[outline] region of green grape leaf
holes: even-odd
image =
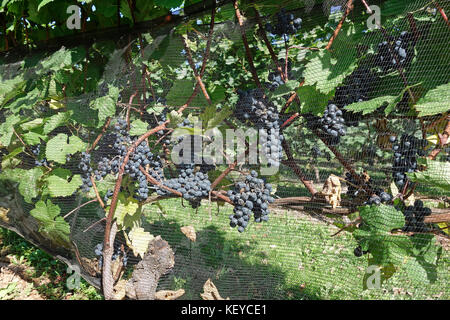
[[[193,90],[194,84],[193,86],[193,81],[188,79],[179,79],[181,80],[176,80],[170,90],[166,97],[167,103],[167,105],[181,106],[182,105],[186,102],[191,95]]]
[[[356,65],[355,63],[348,65],[341,65],[338,60],[332,57],[330,52],[326,50],[323,51],[315,52],[311,55],[312,57],[305,67],[304,74],[305,81],[304,85],[308,86],[308,85],[312,86],[316,84],[317,89],[321,92],[327,94],[341,84],[345,78],[347,76],[352,72]]]
[[[447,24],[436,22],[432,23],[426,36],[421,38],[417,43],[415,50],[416,52],[414,60],[410,68],[405,69],[405,75],[409,83],[422,83],[423,88],[427,90],[433,89],[440,85],[448,83],[448,77],[444,76],[450,74],[450,50],[448,50],[448,44],[450,41],[450,36]],[[446,99],[442,96],[441,101],[445,103]],[[448,92],[444,95],[444,96],[448,96]],[[429,60],[431,56],[433,60]]]
[[[48,187],[50,196],[55,197],[65,197],[70,196],[82,185],[82,181],[80,175],[74,175],[72,178],[72,174],[70,170],[59,168],[57,168],[50,173],[52,173],[46,180],[48,183]]]
[[[392,206],[382,205],[377,206],[373,205],[374,206],[367,206],[361,207],[359,211],[361,217],[366,224],[372,229],[382,233],[390,233],[390,231],[394,229],[398,229],[404,226],[405,222],[403,214]]]
[[[139,119],[137,119],[130,124],[130,128],[129,133],[131,136],[138,136],[142,135],[148,131],[148,125],[147,123],[142,121]]]
[[[100,194],[104,194],[109,190],[114,190],[115,186],[115,184],[117,180],[115,176],[111,174],[109,174],[99,181],[96,181],[96,185],[97,189]],[[88,193],[88,197],[93,198],[97,197],[95,191],[92,187]],[[110,199],[107,201],[109,202],[112,200]]]
[[[105,123],[103,122],[107,119],[106,118],[114,116],[116,111],[116,101],[112,96],[108,95],[104,96],[96,99],[91,102],[91,108],[95,110],[98,110],[98,118],[100,123]]]
[[[448,193],[450,190],[450,162],[441,162],[428,159],[418,159],[418,163],[422,164],[426,166],[426,170],[411,173],[407,173],[408,177],[414,182],[418,182],[424,184],[429,185],[440,188]]]
[[[14,133],[14,125],[18,123],[22,119],[17,115],[12,115],[8,117],[7,117],[5,121],[0,126],[0,144],[6,147],[11,143],[11,139]]]
[[[27,203],[32,203],[32,199],[37,197],[39,192],[38,183],[43,174],[43,169],[40,167],[36,167],[28,170],[22,169],[5,169],[0,175],[0,179],[12,180],[12,181],[20,183],[18,189],[20,193],[24,198]]]
[[[44,134],[48,134],[49,133],[58,127],[63,125],[67,123],[71,118],[73,111],[70,111],[66,112],[61,112],[54,115],[44,120],[45,124],[44,125]]]
[[[230,107],[223,107],[219,112],[215,112],[213,117],[209,119],[207,125],[207,129],[212,128],[214,128],[223,123],[223,120],[227,119],[233,112]]]
[[[70,232],[70,227],[68,223],[62,218],[64,217],[59,216],[60,210],[59,206],[52,203],[51,200],[47,200],[47,203],[41,200],[36,203],[35,208],[30,211],[30,214],[39,221],[40,225],[40,230],[56,243],[69,248],[70,246],[70,242],[69,238]]]
[[[25,143],[29,145],[35,145],[40,143],[42,141],[40,140],[46,141],[48,138],[48,136],[42,134],[42,130],[37,130],[35,131],[31,131],[26,133],[22,136]]]
[[[270,94],[271,98],[274,98],[281,97],[294,91],[298,88],[299,84],[299,82],[294,80],[288,80],[287,82],[277,87],[274,92]]]
[[[46,148],[46,156],[49,161],[54,161],[62,164],[66,164],[66,156],[69,154],[73,154],[77,152],[85,150],[87,146],[87,144],[81,141],[81,139],[76,136],[71,136],[69,137],[65,134],[61,133],[48,141]]]
[[[373,112],[379,108],[382,105],[386,103],[390,104],[394,101],[396,97],[394,96],[381,96],[383,97],[378,97],[367,101],[357,102],[346,106],[345,109],[352,112],[357,113],[362,112],[363,115],[365,115]]]
[[[316,85],[313,86],[309,85],[306,86],[304,85],[297,89],[297,93],[300,99],[301,103],[301,110],[293,110],[291,109],[296,108],[297,104],[291,104],[290,111],[295,111],[305,113],[311,113],[317,115],[323,112],[329,101],[332,97],[335,91],[331,91],[329,94],[325,94],[316,89]]]
[[[49,3],[53,2],[55,0],[42,0],[39,4],[37,10],[38,11],[43,7]]]
[[[27,131],[34,129],[42,125],[43,123],[43,119],[41,118],[37,118],[35,119],[21,124],[20,127],[22,130]]]
[[[450,111],[449,100],[450,102],[450,83],[446,83],[448,84],[441,85],[427,92],[422,98],[417,101],[415,108],[419,113],[419,117],[433,115]]]

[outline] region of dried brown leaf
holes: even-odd
[[[155,299],[158,300],[174,300],[184,295],[185,291],[184,289],[180,289],[176,291],[170,290],[162,290],[155,293]]]
[[[218,291],[218,290],[214,284],[211,280],[212,279],[208,279],[205,283],[203,287],[204,292],[201,294],[200,294],[203,300],[230,300],[228,296],[226,299],[225,299],[221,297]]]
[[[332,207],[334,209],[338,206],[340,206],[342,189],[339,177],[335,176],[336,175],[331,174],[327,179],[324,185],[321,193],[324,195],[325,199]]]
[[[181,232],[189,239],[193,242],[197,241],[196,240],[196,234],[195,230],[193,226],[185,226],[180,228]]]

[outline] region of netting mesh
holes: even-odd
[[[448,86],[450,75],[449,28],[433,2],[419,1],[375,1],[381,13],[381,28],[370,29],[365,6],[357,0],[349,11],[345,1],[283,1],[287,19],[279,15],[280,5],[266,1],[257,6],[260,16],[256,17],[252,4],[241,4],[240,12],[244,16],[241,27],[232,3],[218,3],[212,30],[210,10],[171,28],[155,28],[147,33],[126,35],[114,41],[94,43],[90,48],[61,49],[55,53],[28,54],[23,58],[4,55],[1,69],[2,181],[5,190],[1,206],[10,209],[0,222],[75,268],[94,286],[102,288],[103,244],[112,198],[119,198],[114,217],[119,226],[113,246],[113,271],[127,281],[143,256],[138,253],[153,234],[166,240],[174,254],[174,266],[160,276],[157,290],[186,290],[180,299],[200,299],[206,281],[210,278],[224,298],[245,299],[448,298],[448,221],[431,218],[448,215],[448,150],[438,144],[448,122]],[[212,127],[225,135],[225,129],[250,128],[269,132],[269,141],[254,148],[271,152],[262,163],[232,165],[231,171],[216,187],[217,194],[210,193],[210,186],[231,163],[172,165],[170,154],[176,146]],[[268,221],[260,203],[247,206],[247,198],[240,204],[232,191],[236,183],[252,177],[251,170],[257,170],[263,186],[270,182],[273,186],[270,198],[261,201],[271,207]],[[117,177],[128,149],[137,138],[166,121],[179,125],[160,129],[143,142],[152,154],[140,159],[129,153],[137,168],[125,169],[120,189],[116,188]],[[432,156],[436,149],[442,149],[435,159],[440,165],[430,166],[423,180],[414,181],[406,175],[425,169],[419,159]],[[204,194],[201,185],[189,196],[188,169],[207,174]],[[367,291],[368,266],[383,267],[381,286]],[[18,84],[35,79],[49,79],[45,85],[37,80],[34,86],[20,86],[21,94],[8,96]],[[295,32],[283,31],[283,24],[291,25],[289,15],[301,19]],[[194,226],[195,242],[182,232],[185,226]],[[416,101],[435,88],[444,88],[430,94],[422,105]],[[195,119],[202,120],[203,131],[193,131]],[[185,127],[181,140],[169,130]],[[70,68],[60,70],[70,50]],[[250,220],[235,210],[248,207]],[[276,169],[274,173],[264,176],[260,167]],[[449,2],[441,0],[438,5],[450,12]],[[436,180],[435,175],[443,178],[437,185],[420,182]],[[191,146],[207,146],[210,140],[204,140]],[[403,206],[393,199],[409,198]],[[250,146],[252,139],[236,135]],[[324,48],[334,36],[330,52]],[[273,49],[274,61],[264,37]],[[177,180],[184,172],[186,183]],[[166,189],[182,193],[181,198]],[[311,198],[311,189],[320,192]],[[261,83],[259,90],[253,72]],[[85,160],[87,150],[91,160]]]

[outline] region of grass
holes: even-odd
[[[278,211],[271,215],[269,222],[261,224],[252,223],[242,235],[228,226],[228,216],[231,212],[231,206],[222,207],[218,216],[216,204],[212,204],[212,219],[210,220],[208,202],[204,203],[197,212],[189,207],[182,208],[178,199],[165,200],[163,204],[168,216],[163,217],[156,206],[148,206],[144,212],[151,232],[167,240],[176,253],[176,263],[173,272],[161,279],[160,288],[176,290],[182,286],[186,291],[184,298],[198,298],[205,281],[209,278],[214,282],[222,296],[234,299],[433,299],[437,298],[446,299],[450,297],[447,280],[449,263],[448,253],[444,254],[438,270],[438,279],[434,284],[412,283],[405,273],[398,272],[378,289],[364,290],[362,286],[365,269],[368,265],[366,256],[356,258],[353,253],[356,243],[350,234],[344,232],[336,237],[329,237],[338,229],[334,226],[314,219],[306,215],[300,215],[285,211]],[[197,242],[191,242],[181,233],[180,226],[193,225],[197,232]]]
[[[184,207],[178,198],[161,201],[164,213],[155,204],[144,207],[144,227],[154,235],[160,235],[167,240],[175,252],[176,263],[173,271],[160,279],[159,289],[175,290],[183,288],[186,292],[182,299],[199,299],[205,282],[209,278],[214,282],[222,296],[234,299],[449,299],[448,273],[450,261],[448,251],[444,251],[437,272],[437,282],[429,284],[412,282],[404,272],[399,271],[378,289],[364,290],[362,285],[365,271],[368,265],[367,255],[360,258],[354,257],[353,250],[357,245],[351,234],[344,232],[335,237],[330,236],[339,229],[333,225],[305,214],[286,210],[277,210],[271,213],[269,222],[260,224],[251,223],[242,235],[230,227],[228,217],[233,208],[228,205],[219,207],[214,203],[210,206],[205,200],[197,212],[186,203]],[[12,232],[0,229],[0,257],[7,254],[15,263],[26,267],[30,278],[42,280],[42,284],[34,286],[45,299],[102,299],[101,295],[82,279],[80,288],[73,291],[69,290],[64,282],[67,276],[65,265],[30,244]],[[287,181],[279,184],[276,194],[281,197],[308,195],[307,190],[298,184]],[[187,225],[193,225],[197,233],[197,242],[191,242],[179,229]],[[372,176],[376,180],[384,179],[384,174],[380,172]],[[321,167],[321,176],[327,176],[329,169]],[[15,288],[8,287],[9,292]]]
[[[95,288],[91,286],[81,278],[79,289],[69,290],[66,285],[66,280],[69,275],[67,273],[67,266],[63,263],[53,258],[45,252],[29,243],[13,232],[0,227],[0,257],[6,256],[12,266],[21,266],[21,277],[34,284],[32,285],[44,299],[52,299],[97,300],[102,298]]]

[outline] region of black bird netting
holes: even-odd
[[[180,1],[181,7],[170,10],[142,1],[119,1],[119,8],[101,0],[81,3],[81,30],[68,30],[68,2],[4,1],[0,17],[0,89],[0,226],[12,230],[67,264],[109,299],[366,299],[448,299],[450,200],[450,26],[446,14],[450,12],[449,0],[383,1]],[[20,12],[25,18],[16,25],[9,22]]]

